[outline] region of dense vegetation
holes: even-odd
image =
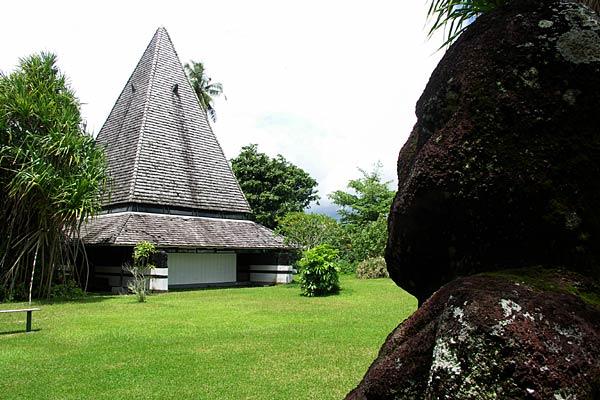
[[[264,153],[259,152],[256,144],[251,144],[243,147],[239,155],[231,161],[232,169],[252,209],[256,221],[270,228],[275,228],[280,220],[286,213],[303,211],[310,203],[319,199],[316,190],[317,183],[310,175],[300,168],[289,162],[281,155],[272,158]]]
[[[41,311],[34,315],[33,328],[40,330],[30,335],[6,333],[24,330],[24,315],[3,315],[0,319],[0,389],[2,399],[163,399],[167,398],[234,399],[340,399],[359,382],[389,332],[415,309],[417,301],[388,279],[363,281],[343,275],[341,282],[342,290],[338,295],[318,298],[301,297],[299,285],[255,288],[173,292],[154,296],[147,303],[137,303],[134,296],[89,297],[79,302],[44,304]]]
[[[339,221],[326,215],[296,212],[287,214],[279,220],[277,231],[286,237],[289,243],[298,245],[300,249],[305,250],[320,245],[328,245],[337,250],[336,266],[339,271],[345,273],[351,273],[355,271],[357,265],[364,260],[383,256],[387,239],[387,217],[395,192],[389,188],[389,182],[382,181],[379,163],[370,173],[359,169],[362,176],[349,181],[347,191],[338,190],[331,194],[330,198],[338,207]]]
[[[301,212],[292,212],[287,214],[279,220],[277,231],[283,235],[288,243],[299,246],[302,250],[306,250],[322,244],[326,244],[339,249],[343,244],[344,237],[345,233],[336,219],[326,215]]]
[[[80,271],[73,267],[75,259],[81,258],[82,247],[77,240],[79,228],[86,219],[100,209],[99,191],[104,187],[106,172],[104,154],[91,137],[84,132],[77,99],[67,83],[67,79],[57,68],[55,55],[43,53],[23,59],[15,71],[7,75],[0,76],[0,298],[21,298],[34,295],[50,296],[52,284],[58,281],[68,285],[68,280],[78,278]]]

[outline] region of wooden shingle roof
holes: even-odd
[[[83,226],[80,233],[82,240],[88,245],[99,245],[132,246],[143,240],[152,242],[163,248],[173,247],[177,248],[257,250],[282,250],[291,248],[284,243],[283,238],[269,229],[249,220],[197,217],[148,213],[124,212],[125,213],[103,214],[98,216]]]
[[[187,78],[167,32],[164,28],[159,28],[152,39],[116,102],[110,114],[96,139],[106,150],[111,181],[111,192],[104,202],[104,207],[126,204],[142,204],[237,213],[250,213],[250,208],[215,136]]]

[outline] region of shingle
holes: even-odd
[[[251,249],[278,250],[290,249],[285,244],[283,238],[269,229],[249,220],[243,220],[216,218],[194,217],[148,213],[124,212],[125,213],[103,214],[91,220],[81,228],[81,238],[87,245],[102,245],[131,246],[143,240],[152,242],[164,248],[234,249],[247,250]]]
[[[150,42],[115,104],[97,138],[106,150],[112,184],[110,198],[105,199],[104,206],[126,203],[137,203],[218,211],[249,213],[250,208],[215,136],[188,80],[168,34],[164,28],[159,28]],[[177,94],[172,89],[178,84]]]

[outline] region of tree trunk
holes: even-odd
[[[32,293],[33,283],[37,258],[39,250],[39,241],[36,247],[36,251],[34,257],[32,268],[30,283],[29,292],[29,304],[31,307],[32,301]]]

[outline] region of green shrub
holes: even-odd
[[[369,258],[359,263],[356,270],[356,274],[357,278],[364,279],[385,278],[389,277],[385,260],[383,257],[375,257],[373,258]]]
[[[338,271],[335,264],[335,260],[337,256],[337,251],[328,245],[320,245],[311,249],[304,251],[302,259],[297,263],[300,268],[299,280],[301,288],[301,294],[305,296],[319,296],[339,292],[339,282]]]
[[[50,299],[61,300],[71,300],[83,298],[86,294],[76,282],[72,280],[69,280],[62,284],[55,284],[51,287],[49,295]]]

